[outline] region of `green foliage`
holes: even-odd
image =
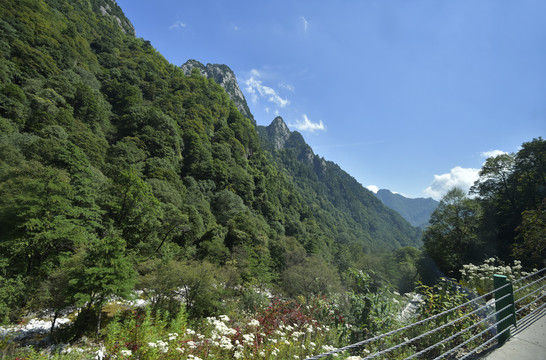
[[[480,177],[471,189],[471,193],[478,195],[475,199],[468,199],[460,191],[452,190],[442,200],[438,208],[431,218],[431,222],[424,235],[425,251],[447,275],[456,277],[463,264],[470,262],[479,262],[492,256],[497,257],[506,262],[512,260],[512,256],[519,257],[524,267],[542,266],[543,240],[545,233],[542,218],[542,203],[546,197],[546,142],[541,138],[523,144],[521,150],[514,154],[504,154],[488,159],[480,171]]]
[[[535,210],[527,210],[522,213],[522,221],[521,225],[517,227],[519,243],[514,244],[513,252],[516,257],[520,259],[527,259],[528,263],[540,265],[546,258],[546,197],[541,205]]]
[[[350,311],[350,315],[348,321],[352,326],[350,336],[353,343],[361,340],[387,331],[395,326],[398,322],[395,316],[400,310],[400,303],[386,287],[379,287],[377,283],[372,279],[373,272],[368,273],[356,270],[351,270],[350,275],[354,283],[353,290],[349,293]]]
[[[168,311],[175,314],[182,298],[189,315],[194,318],[208,316],[216,314],[220,307],[220,301],[223,295],[222,284],[226,274],[222,274],[219,268],[207,262],[199,262],[193,261],[183,262],[171,261],[165,264],[160,264],[156,261],[150,261],[140,266],[141,273],[138,288],[142,289],[145,299],[149,300],[154,311]]]
[[[295,298],[299,296],[303,297],[307,305],[311,298],[322,295],[327,296],[340,291],[341,287],[339,277],[334,269],[326,264],[321,259],[314,257],[308,257],[298,264],[287,268],[282,275],[282,284],[283,288],[290,297]]]
[[[458,277],[458,271],[462,266],[462,264],[473,258],[474,254],[481,255],[477,250],[480,248],[480,240],[478,232],[481,219],[481,209],[479,205],[476,201],[465,196],[464,192],[458,188],[454,188],[445,195],[431,217],[430,223],[423,235],[424,249],[429,256],[435,261],[441,271],[453,277]]]
[[[411,339],[416,336],[440,327],[455,320],[453,325],[446,326],[416,341],[413,345],[416,351],[424,349],[445,339],[454,334],[475,324],[480,321],[480,317],[476,314],[471,315],[462,319],[463,316],[474,310],[474,306],[468,305],[442,315],[417,327],[412,328],[406,336]],[[420,309],[420,313],[417,320],[422,320],[454,308],[467,302],[468,298],[458,285],[442,277],[439,282],[434,286],[420,285],[418,290],[423,296],[423,303]],[[487,323],[481,323],[481,324],[448,341],[441,344],[428,351],[423,355],[427,358],[434,358],[448,350],[469,339],[487,328]],[[491,336],[486,332],[474,340],[467,345],[472,348],[486,341]]]

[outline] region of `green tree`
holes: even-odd
[[[90,241],[88,246],[81,249],[63,264],[69,275],[70,292],[73,294],[76,304],[80,306],[86,306],[86,311],[81,312],[78,321],[80,325],[85,325],[88,321],[93,308],[97,318],[96,333],[100,332],[102,309],[104,303],[111,296],[127,297],[134,286],[136,278],[136,274],[129,259],[125,256],[126,246],[125,241],[117,235],[109,235],[103,238],[95,238]]]
[[[514,245],[513,253],[518,259],[522,259],[526,265],[545,267],[546,251],[546,197],[540,207],[535,210],[527,210],[522,213],[522,223],[517,229],[519,242]]]
[[[468,198],[462,189],[458,188],[452,188],[441,200],[437,208],[432,214],[429,225],[423,234],[424,250],[437,264],[441,271],[450,276],[455,277],[459,276],[458,271],[463,265],[473,259],[475,255],[483,256],[479,250],[482,244],[479,238],[479,228],[482,214],[480,206],[476,200]]]
[[[300,264],[290,267],[283,272],[282,277],[282,284],[283,288],[290,297],[303,296],[307,304],[313,296],[322,295],[329,295],[335,292],[340,291],[341,287],[338,274],[332,266],[327,264],[322,260],[316,257],[308,257]]]
[[[78,244],[85,242],[86,229],[78,225],[77,218],[79,214],[78,208],[74,204],[74,190],[70,183],[70,178],[66,172],[53,168],[44,166],[39,163],[32,161],[21,165],[17,168],[0,168],[0,226],[3,230],[0,234],[0,251],[5,262],[0,265],[5,266],[10,275],[38,276],[33,279],[38,281],[57,263],[59,254],[72,251]]]

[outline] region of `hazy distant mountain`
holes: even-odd
[[[386,189],[381,189],[375,194],[385,205],[399,213],[400,215],[414,226],[424,228],[428,223],[431,215],[438,205],[439,202],[431,198],[407,198],[399,194],[396,194]]]

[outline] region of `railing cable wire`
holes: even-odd
[[[441,344],[453,339],[462,334],[478,326],[482,323],[487,321],[490,318],[509,308],[512,305],[510,304],[496,312],[489,315],[481,320],[449,337],[441,341],[436,343],[421,351],[404,359],[406,360],[410,360],[429,351],[435,347]],[[509,296],[508,294],[502,298]],[[496,325],[497,323],[492,324]]]
[[[490,295],[506,287],[538,274],[545,270],[546,268],[543,269],[512,282],[509,282],[498,288],[455,307],[444,311],[440,313],[400,328],[373,337],[362,341],[332,350],[328,352],[306,358],[309,360],[315,360],[368,344],[368,343],[379,340],[385,337],[396,334],[402,331],[407,330],[415,326],[420,325],[473,303]],[[482,306],[460,318],[420,335],[392,347],[370,355],[361,360],[370,359],[379,356],[406,345],[444,328],[457,322],[481,310],[485,307]],[[418,353],[411,356],[406,359],[411,359],[435,347],[456,337],[483,322],[489,318],[507,309],[509,305],[483,319],[479,322],[441,341]],[[438,357],[439,359],[455,351],[480,336],[485,332],[488,331],[498,324],[513,316],[513,313],[492,325],[466,341]],[[508,327],[475,349],[481,348],[495,339],[511,328]],[[514,291],[515,292],[519,291],[543,279],[543,277]],[[516,313],[531,305],[546,295],[542,296],[518,311]],[[495,301],[500,301],[511,294],[508,294]],[[517,301],[515,303],[530,295],[530,293]],[[543,288],[543,286],[539,289],[534,291],[533,293]],[[539,309],[546,305],[544,303]],[[466,354],[465,358],[470,354]]]

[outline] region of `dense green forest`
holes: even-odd
[[[192,261],[233,272],[236,284],[283,285],[283,274],[307,261],[316,261],[327,273],[348,268],[365,259],[366,254],[418,243],[418,233],[395,213],[383,206],[364,189],[357,189],[370,203],[362,204],[337,188],[329,200],[315,175],[293,158],[283,157],[293,164],[283,169],[261,145],[254,123],[241,115],[220,85],[194,71],[187,77],[180,68],[167,62],[147,41],[135,37],[131,24],[113,1],[5,1],[2,5],[0,136],[0,217],[1,279],[4,291],[0,298],[0,311],[5,319],[16,319],[22,312],[52,301],[42,287],[59,286],[58,281],[66,281],[63,304],[99,304],[112,295],[123,295],[162,264],[179,261],[181,266],[191,267]],[[338,168],[334,174],[327,173],[321,183],[347,184]],[[208,308],[192,305],[192,310],[202,315],[215,310]],[[307,173],[297,177],[295,171]]]
[[[121,351],[115,340],[139,319],[156,319],[159,328],[185,330],[181,324],[223,314],[242,317],[260,313],[259,323],[272,333],[281,323],[276,316],[302,324],[321,324],[333,332],[345,317],[355,328],[342,327],[334,338],[321,338],[334,342],[352,341],[383,330],[397,323],[387,316],[399,310],[391,300],[393,290],[412,291],[419,279],[425,280],[436,264],[445,274],[456,277],[463,264],[496,256],[505,261],[525,256],[527,266],[540,265],[544,258],[546,157],[545,141],[539,138],[523,145],[517,154],[488,159],[470,198],[454,190],[442,200],[425,233],[423,254],[419,231],[389,209],[338,166],[315,155],[298,132],[289,133],[280,118],[267,127],[257,127],[250,116],[243,116],[224,89],[196,68],[188,75],[179,67],[167,62],[146,40],[135,37],[133,26],[113,0],[4,0],[0,6],[0,319],[4,323],[18,322],[27,314],[47,309],[54,320],[67,308],[76,309],[70,329],[54,338],[68,342],[92,335]],[[113,320],[104,307],[114,299],[136,297],[148,301],[147,312]],[[285,301],[271,303],[272,296]]]

